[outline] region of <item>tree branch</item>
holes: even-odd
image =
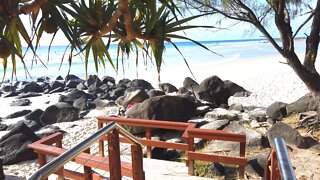
[[[19,6],[17,14],[18,15],[22,13],[25,14],[31,14],[29,13],[34,12],[38,10],[39,10],[39,9],[45,2],[46,4],[48,0],[35,0],[31,2],[29,1],[24,1],[22,5]]]
[[[298,33],[303,27],[304,26],[311,20],[314,15],[314,12],[312,12],[308,18],[299,26],[293,36],[294,39]]]

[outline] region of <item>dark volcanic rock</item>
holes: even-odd
[[[82,82],[78,84],[76,88],[79,90],[85,90],[89,88]]]
[[[211,76],[200,83],[197,93],[199,99],[207,101],[213,104],[214,105],[219,106],[222,104],[228,104],[228,99],[230,96],[231,95],[228,89],[225,88],[225,84],[224,83],[219,77],[215,76]]]
[[[14,164],[20,162],[27,160],[32,160],[37,158],[36,152],[35,154],[32,149],[28,148],[27,145],[40,139],[28,126],[23,123],[19,123],[10,132],[0,138],[0,156],[3,156],[3,164],[6,165]]]
[[[76,100],[75,100],[73,104],[73,106],[80,110],[81,111],[90,109],[87,107],[89,107],[88,104],[88,100],[85,98],[80,98]]]
[[[65,82],[68,82],[70,80],[79,80],[80,78],[79,77],[75,75],[70,74],[65,77]],[[62,78],[61,80],[63,80]]]
[[[24,116],[31,112],[31,110],[21,110],[23,111],[18,111],[9,115],[4,118],[9,119],[10,119],[19,117]]]
[[[126,90],[126,88],[121,86],[119,87],[118,87],[110,92],[109,95],[109,99],[114,100],[115,100],[121,96],[123,96]]]
[[[109,76],[103,76],[101,80],[103,84],[110,84],[115,85],[116,83],[115,84],[115,79],[113,77]]]
[[[169,83],[161,83],[160,85],[159,83],[159,88],[166,93],[168,93],[177,92],[178,90],[175,86]]]
[[[102,85],[102,83],[98,76],[94,75],[90,75],[86,82],[86,84],[88,87],[94,84],[97,84],[94,86],[98,87]]]
[[[287,114],[298,113],[310,111],[316,111],[317,109],[317,104],[314,99],[310,92],[296,101],[291,103],[287,105]]]
[[[161,91],[163,90],[152,89],[146,93],[148,94],[150,98],[153,97],[165,95],[165,92]]]
[[[125,88],[129,87],[128,84],[132,81],[128,79],[121,79],[116,86],[119,87],[127,87]]]
[[[238,94],[241,93],[248,94],[248,93],[244,88],[233,82],[229,80],[225,80],[224,82],[225,86],[225,88],[229,90],[231,96],[232,96],[238,93]]]
[[[37,109],[27,114],[25,117],[26,120],[31,120],[35,121],[40,122],[40,118],[44,111],[40,109]]]
[[[55,79],[58,80],[64,80],[60,75]]]
[[[51,81],[50,88],[51,86],[50,90],[54,90],[58,88],[60,89],[64,89],[65,86],[64,83],[63,83],[60,81],[53,81],[52,83]]]
[[[27,106],[31,104],[31,101],[28,99],[21,99],[11,102],[10,106]]]
[[[91,103],[94,104],[95,108],[98,109],[102,109],[106,107],[113,107],[117,105],[114,103],[114,101],[103,100],[99,98],[96,99]]]
[[[196,105],[191,97],[183,96],[158,96],[156,97],[150,98],[141,103],[134,105],[130,109],[126,111],[125,115],[130,118],[147,119],[164,120],[182,122],[187,122],[190,118],[195,116],[196,110]]]
[[[304,139],[300,134],[300,133],[292,128],[288,125],[284,123],[280,122],[276,122],[268,131],[267,134],[269,142],[269,143],[273,148],[274,144],[274,138],[279,137],[283,138],[287,145],[288,144],[289,144],[297,146],[299,148],[308,148],[308,146]]]
[[[43,92],[43,90],[42,86],[41,86],[35,82],[29,82],[28,84],[24,85],[24,86],[21,90],[21,91],[26,93],[29,92],[35,92],[39,93]]]
[[[8,84],[9,85],[2,85],[1,90],[4,92],[11,92],[16,91],[16,87]]]
[[[59,122],[70,122],[79,119],[79,109],[76,108],[69,104],[64,102],[61,102],[54,105],[50,106],[45,110],[40,118],[42,124],[45,125],[51,124]]]
[[[4,160],[0,159],[0,179],[4,180],[6,178],[3,170],[3,161]]]
[[[190,96],[194,95],[193,92],[192,92],[186,88],[184,87],[180,87],[178,90],[178,94],[190,95]]]
[[[26,92],[28,93],[24,93],[18,94],[20,95],[16,98],[20,99],[24,98],[37,97],[42,95],[36,92]]]
[[[133,80],[129,83],[127,85],[128,87],[138,89],[149,90],[154,89],[150,83],[142,79],[135,79]]]
[[[0,123],[0,131],[4,131],[9,127],[5,124]]]
[[[76,80],[70,80],[66,82],[66,87],[71,88],[77,88],[77,86],[83,81],[80,79]]]
[[[285,103],[279,102],[275,102],[269,106],[268,107],[266,111],[266,114],[271,118],[275,120],[278,120],[279,121],[283,119],[287,114],[286,108],[287,104]]]
[[[4,96],[4,98],[18,96],[19,94],[19,92],[15,91],[14,91],[4,94],[3,98]]]
[[[189,77],[186,77],[183,82],[183,87],[184,87],[189,90],[193,92],[196,92],[198,90],[199,86],[199,84],[195,81]]]
[[[245,171],[251,175],[263,177],[264,176],[264,172],[265,164],[266,164],[269,153],[270,152],[263,152],[259,154],[258,154],[253,157],[250,157],[248,160],[248,165],[246,167]]]

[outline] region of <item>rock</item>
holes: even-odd
[[[130,87],[132,88],[145,90],[149,90],[154,89],[150,83],[142,79],[135,79],[133,80],[127,84],[128,88]]]
[[[63,87],[58,87],[54,89],[53,89],[50,91],[49,92],[50,94],[62,92],[66,89]]]
[[[245,111],[243,105],[239,104],[233,104],[231,105],[230,105],[228,109],[231,110],[242,112],[244,112]]]
[[[181,122],[187,122],[190,118],[195,116],[196,110],[196,106],[194,102],[190,97],[184,96],[170,96],[167,95],[163,96],[159,96],[148,99],[141,103],[137,104],[133,106],[125,112],[125,116],[129,118],[147,119],[160,120],[172,121]],[[132,130],[135,134],[140,132],[135,132]]]
[[[11,85],[2,85],[1,90],[1,91],[6,92],[12,92],[16,91],[16,87]]]
[[[313,97],[311,93],[309,93],[300,98],[298,100],[287,105],[287,113],[288,115],[294,113],[300,113],[310,111],[316,111],[317,109],[317,104]]]
[[[53,81],[52,83],[51,81],[50,88],[51,86],[50,90],[54,90],[58,88],[60,89],[64,89],[65,86],[64,83],[63,83],[60,81]]]
[[[39,121],[29,120],[21,120],[17,122],[18,123],[8,125],[8,126],[6,130],[9,131],[15,128],[18,124],[23,123],[29,127],[32,131],[35,131],[42,127],[42,125]]]
[[[65,82],[68,82],[70,80],[80,80],[80,78],[78,76],[70,74],[68,74],[65,78]],[[63,80],[63,79],[64,78],[60,79]]]
[[[121,96],[115,100],[115,102],[118,106],[122,106],[125,96]]]
[[[13,128],[10,132],[0,138],[0,156],[3,156],[3,164],[6,165],[17,164],[15,163],[21,162],[27,160],[32,160],[37,158],[37,154],[33,152],[33,150],[27,147],[27,145],[40,139],[28,126],[23,123],[18,123],[15,128]]]
[[[156,147],[152,149],[151,154],[152,156],[151,157],[152,159],[169,160],[173,160],[179,158],[180,158],[180,154],[175,150],[169,150],[165,148],[162,148]]]
[[[230,93],[228,89],[226,89],[224,83],[219,77],[215,76],[211,76],[200,83],[197,93],[198,98],[202,100],[207,101],[211,103],[216,106],[220,106],[222,104],[228,104],[228,98],[230,97]]]
[[[254,148],[258,148],[261,146],[262,140],[262,135],[255,131],[251,129],[245,127],[241,125],[237,122],[232,122],[222,130],[229,131],[235,133],[242,133],[246,134],[246,148],[250,149]]]
[[[15,91],[11,91],[13,92],[9,92],[3,95],[5,96],[3,96],[4,98],[17,96],[19,95],[19,92]]]
[[[109,98],[112,100],[115,100],[121,96],[125,96],[124,95],[126,88],[121,86],[119,87],[118,87],[110,92],[109,94]]]
[[[246,167],[245,172],[253,176],[263,177],[264,175],[265,164],[266,164],[269,153],[270,152],[262,152],[248,159],[248,163]]]
[[[292,128],[288,125],[284,123],[280,122],[277,122],[268,130],[267,135],[271,147],[274,147],[274,138],[279,137],[283,138],[286,144],[294,145],[298,147],[299,148],[308,148],[306,143],[305,143],[304,139],[300,134],[300,133]]]
[[[41,77],[37,78],[37,82],[43,82],[50,81],[50,78],[48,77],[42,76],[44,77]]]
[[[31,101],[28,99],[18,99],[20,100],[12,101],[10,104],[10,106],[27,106],[31,104]]]
[[[77,86],[83,81],[80,79],[76,79],[78,80],[70,80],[66,82],[66,87],[71,88],[77,88]]]
[[[78,84],[76,88],[79,90],[86,90],[89,88],[82,82]]]
[[[284,118],[287,114],[286,108],[287,104],[282,102],[274,102],[274,103],[267,107],[266,112],[266,113],[270,118],[280,121]]]
[[[266,122],[267,120],[267,115],[265,109],[257,108],[251,111],[248,111],[249,117],[249,119],[253,120],[257,120],[259,122]]]
[[[103,76],[101,80],[103,84],[110,84],[115,85],[116,83],[115,84],[115,79],[113,77],[109,76]]]
[[[102,85],[102,83],[98,76],[94,75],[90,75],[86,82],[86,85],[89,87],[94,84],[97,84],[94,86],[98,87]]]
[[[89,98],[89,95],[83,91],[75,89],[73,89],[69,94],[65,95],[61,95],[59,98],[59,102],[66,102],[70,104],[73,104],[74,101],[80,98]]]
[[[238,120],[238,115],[233,111],[229,111],[225,109],[221,108],[216,108],[212,110],[212,111],[205,114],[205,118],[219,120],[223,119],[234,120]]]
[[[0,131],[4,131],[9,127],[5,124],[0,123]]]
[[[30,92],[35,92],[39,93],[43,92],[43,90],[42,86],[41,86],[35,82],[32,81],[25,85],[24,86],[21,90],[21,91],[25,93]]]
[[[3,170],[3,159],[0,159],[0,179],[4,180],[6,177]]]
[[[186,77],[183,82],[183,87],[184,87],[192,92],[197,92],[198,88],[199,88],[199,84],[195,81],[189,77]]]
[[[179,91],[178,90],[175,86],[169,83],[161,83],[160,85],[159,83],[159,88],[166,93],[171,93]]]
[[[125,108],[130,104],[140,103],[149,98],[148,94],[143,90],[135,90],[137,91],[130,92],[125,95],[122,106]]]
[[[40,122],[40,118],[44,111],[40,109],[36,109],[26,115],[25,118],[25,120],[31,120],[35,121]]]
[[[60,75],[55,79],[58,80],[64,80]]]
[[[21,110],[23,111],[18,111],[9,115],[4,118],[9,119],[11,119],[19,117],[24,116],[32,111],[30,110]]]
[[[41,94],[34,92],[26,92],[28,93],[24,93],[18,94],[20,95],[16,98],[19,99],[25,98],[36,97],[41,96]]]
[[[121,80],[120,80],[116,86],[119,87],[125,87],[126,88],[130,86],[128,84],[132,81],[128,79],[123,79]]]
[[[76,100],[75,100],[73,104],[73,106],[81,111],[86,110],[88,110],[89,109],[88,102],[86,98],[80,98]]]
[[[197,110],[196,115],[199,116],[203,116],[211,110],[211,107],[209,106],[199,106],[201,107],[197,107]]]
[[[215,120],[217,121],[213,121],[208,123],[201,126],[199,127],[202,129],[208,129],[217,130],[221,130],[225,128],[230,122],[229,120]]]
[[[67,103],[63,102],[61,102],[54,105],[47,107],[45,111],[43,113],[40,118],[41,122],[43,125],[47,125],[60,122],[71,122],[79,119],[79,110],[71,105]]]
[[[228,80],[225,80],[224,83],[225,88],[229,90],[231,96],[232,96],[237,93],[241,93],[248,94],[246,90],[244,88],[233,82]]]
[[[151,90],[147,92],[147,93],[150,98],[153,97],[165,95],[165,92],[161,91],[163,90],[152,89]]]
[[[191,95],[189,96],[193,95],[193,92],[189,91],[188,89],[184,87],[181,87],[179,88],[177,93],[179,94],[186,95]]]
[[[215,176],[222,176],[226,175],[226,170],[223,165],[222,165],[219,163],[212,163],[208,168],[209,172],[210,172]]]

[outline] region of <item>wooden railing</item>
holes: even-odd
[[[81,173],[63,168],[63,163],[62,168],[54,169],[57,165],[61,164],[53,162],[59,158],[55,159],[48,164],[46,164],[47,156],[60,157],[72,153],[71,151],[66,149],[62,148],[62,143],[63,135],[59,132],[51,135],[33,143],[28,145],[28,147],[33,149],[38,155],[38,159],[40,168],[42,168],[37,172],[33,174],[34,178],[30,179],[47,179],[49,174],[40,172],[42,170],[46,171],[52,167],[44,168],[48,165],[53,165],[53,173],[58,175],[60,179],[67,177],[73,179],[83,179],[87,180],[94,179],[105,179],[105,178],[92,170],[92,168],[110,172],[110,180],[120,180],[122,176],[132,177],[135,180],[144,180],[144,175],[142,159],[143,159],[142,152],[142,148],[140,144],[135,141],[130,141],[131,143],[132,164],[127,162],[121,162],[120,159],[119,136],[119,132],[126,137],[129,137],[123,131],[121,127],[114,123],[116,128],[111,128],[108,134],[108,157],[104,157],[94,154],[90,154],[90,149],[83,150],[83,152],[69,158],[73,161],[83,166],[83,173]],[[96,141],[91,136],[77,145],[85,144],[87,139],[91,142]]]
[[[123,125],[140,127],[144,127],[146,131],[146,138],[140,138],[140,140],[147,148],[147,157],[151,158],[151,151],[152,147],[157,147],[173,149],[186,151],[187,159],[188,173],[192,175],[194,174],[194,161],[197,160],[230,164],[239,165],[239,177],[242,178],[244,177],[244,170],[247,163],[245,156],[245,148],[246,136],[243,134],[234,133],[218,130],[199,129],[194,126],[196,125],[192,123],[172,122],[168,121],[152,120],[135,119],[127,118],[123,118],[102,116],[97,118],[98,122],[98,128],[102,128],[104,124],[111,122],[116,122],[119,124]],[[209,140],[221,140],[226,141],[239,142],[240,148],[239,157],[235,157],[223,156],[214,154],[210,154],[198,152],[195,152],[195,147],[194,138],[201,138]],[[181,143],[165,142],[151,139],[151,132],[155,129],[164,129],[184,131],[181,137],[185,142]],[[99,152],[102,157],[104,153],[104,141],[108,138],[107,137],[99,139]],[[120,137],[120,142],[129,143],[126,139]]]

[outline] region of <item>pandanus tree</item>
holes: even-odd
[[[158,72],[160,82],[160,71],[163,60],[164,42],[172,43],[177,50],[181,54],[178,48],[172,40],[174,38],[188,40],[192,41],[204,48],[208,49],[198,42],[176,33],[178,32],[193,28],[210,28],[213,26],[194,26],[186,24],[190,21],[204,15],[192,16],[185,18],[172,0],[67,0],[0,0],[0,58],[2,58],[5,73],[9,62],[13,65],[12,76],[16,74],[16,67],[17,61],[25,64],[24,53],[22,52],[21,37],[28,45],[28,50],[34,53],[34,59],[42,61],[36,54],[39,43],[44,33],[53,34],[53,39],[58,31],[61,30],[70,43],[68,47],[69,56],[68,60],[70,65],[72,64],[72,58],[76,55],[83,55],[86,69],[92,55],[96,71],[101,67],[105,67],[105,63],[110,63],[117,70],[119,58],[134,51],[136,56],[136,63],[138,63],[138,52],[140,51],[149,59],[154,61]],[[118,47],[118,55],[115,62],[109,53],[110,42],[117,43]],[[25,24],[21,20],[21,14],[29,15],[31,20],[31,31],[27,31]],[[186,64],[188,62],[183,58]]]
[[[203,13],[212,13],[220,17],[220,22],[226,19],[232,20],[239,22],[249,23],[263,34],[270,42],[273,46],[286,60],[286,62],[294,71],[305,84],[312,94],[318,104],[318,114],[320,109],[320,75],[316,68],[317,52],[318,54],[320,35],[320,0],[255,0],[257,1],[249,0],[183,0],[187,7],[196,9]],[[304,26],[308,26],[308,31],[306,34],[306,47],[304,57],[300,59],[295,50],[295,40],[299,32]],[[280,37],[281,43],[277,43],[276,39],[271,34],[270,30],[267,29],[272,23],[276,26],[278,33],[275,37]],[[297,17],[304,18],[299,25],[294,28],[292,24],[292,20]],[[314,123],[313,121],[314,127],[320,127],[319,115]]]

